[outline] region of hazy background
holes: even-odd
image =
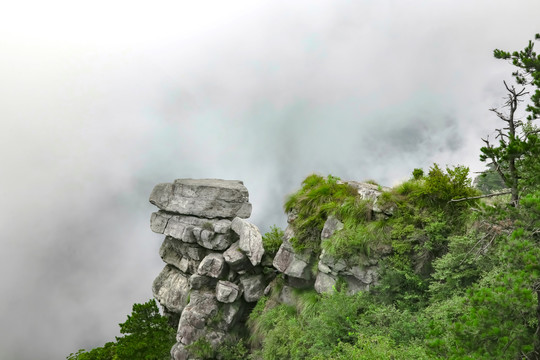
[[[499,124],[488,108],[502,104],[504,94],[502,80],[511,80],[512,65],[492,58],[492,49],[521,50],[539,29],[540,2],[536,0],[284,1],[50,1],[13,1],[0,6],[0,178],[1,211],[0,278],[0,359],[61,359],[80,348],[89,349],[113,340],[133,303],[150,299],[152,282],[163,266],[158,254],[161,238],[148,229],[152,207],[147,200],[154,184],[184,177],[242,179],[249,190],[253,209],[252,221],[266,231],[272,224],[285,225],[282,204],[286,195],[296,189],[305,176],[313,172],[357,180],[374,179],[387,186],[407,178],[415,167],[463,164],[478,172],[480,139]]]

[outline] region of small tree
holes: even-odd
[[[70,354],[66,360],[170,360],[170,349],[174,345],[176,331],[168,325],[168,319],[160,314],[155,300],[152,299],[143,304],[134,304],[132,312],[124,323],[119,324],[121,333],[125,336],[115,338],[117,342],[108,342],[102,347],[95,348],[87,352],[82,349],[75,353]]]
[[[168,360],[170,351],[175,342],[176,331],[168,325],[167,318],[160,315],[159,310],[154,299],[150,299],[146,304],[134,304],[132,313],[123,324],[119,324],[120,332],[125,335],[117,338],[116,353],[119,359],[142,360]]]
[[[494,166],[496,171],[503,181],[511,190],[511,201],[516,208],[519,204],[519,198],[523,176],[533,176],[536,182],[538,175],[527,171],[532,160],[534,164],[538,163],[536,158],[540,153],[540,143],[538,139],[539,129],[531,123],[540,116],[540,56],[533,51],[534,43],[530,40],[528,45],[523,51],[510,53],[498,49],[494,50],[494,56],[499,59],[511,60],[513,65],[519,68],[512,74],[519,85],[531,85],[537,88],[531,98],[531,103],[527,105],[526,110],[529,114],[526,123],[517,117],[518,106],[524,96],[529,94],[524,86],[520,91],[504,82],[504,85],[508,93],[504,107],[508,108],[508,112],[503,112],[496,108],[490,109],[505,123],[504,127],[496,129],[498,142],[498,147],[490,142],[489,138],[482,139],[486,145],[481,150],[480,161],[490,160]],[[540,34],[536,34],[536,39],[540,39]],[[530,178],[524,182],[531,184]]]
[[[521,131],[523,127],[523,122],[516,117],[516,112],[522,96],[526,95],[525,88],[517,91],[514,86],[509,87],[505,81],[504,84],[508,92],[507,99],[504,106],[509,108],[508,113],[504,113],[495,108],[489,109],[493,112],[502,120],[506,123],[506,127],[502,128],[496,129],[497,135],[496,137],[499,141],[499,146],[495,147],[488,138],[482,139],[487,146],[481,148],[482,153],[480,157],[481,161],[491,160],[497,172],[503,181],[511,190],[512,197],[511,199],[513,206],[518,206],[519,200],[518,186],[519,184],[519,176],[517,167],[517,163],[524,153],[526,146],[526,135]]]

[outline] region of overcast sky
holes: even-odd
[[[252,221],[265,231],[273,224],[284,225],[283,200],[311,172],[355,180],[373,179],[387,186],[408,178],[414,167],[428,168],[433,163],[470,166],[473,171],[481,169],[478,158],[481,139],[499,124],[487,108],[500,105],[504,94],[502,80],[511,80],[512,65],[492,58],[493,49],[520,50],[540,29],[540,0],[467,0],[189,1],[14,1],[0,7],[0,152],[1,236],[0,359],[61,359],[80,348],[89,349],[113,340],[134,303],[151,299],[151,283],[163,267],[158,251],[162,238],[149,230],[149,218],[153,208],[147,201],[153,185],[179,178],[219,178],[244,180],[253,204]]]

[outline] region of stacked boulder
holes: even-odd
[[[178,320],[177,342],[171,351],[173,360],[192,359],[187,347],[202,338],[215,349],[227,339],[227,334],[242,318],[243,312],[262,296],[265,288],[272,279],[272,273],[263,272],[262,264],[264,252],[261,233],[258,228],[246,220],[251,214],[248,191],[241,181],[232,181],[213,179],[181,179],[155,186],[150,197],[150,202],[161,209],[151,215],[151,230],[166,237],[160,249],[160,255],[166,265],[153,284],[153,294],[170,318]]]

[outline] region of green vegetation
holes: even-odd
[[[266,233],[262,236],[263,246],[266,252],[272,255],[276,254],[283,241],[284,231],[275,225],[271,227],[270,231]]]
[[[509,86],[505,81],[504,84],[508,94],[504,107],[508,109],[506,113],[495,108],[491,109],[503,123],[503,127],[496,129],[498,142],[498,147],[491,143],[489,138],[483,139],[486,145],[480,149],[481,153],[480,160],[485,161],[490,160],[498,174],[507,187],[511,189],[513,206],[519,206],[519,199],[520,193],[526,193],[528,188],[535,186],[540,178],[540,165],[532,158],[540,156],[540,143],[538,128],[533,125],[532,121],[540,117],[540,56],[534,52],[534,43],[530,40],[528,45],[523,51],[511,53],[495,49],[494,56],[499,59],[511,60],[513,65],[519,68],[513,74],[518,84],[524,86],[520,89],[516,89],[513,85]],[[527,122],[523,122],[517,114],[519,103],[524,102],[522,98],[529,94],[525,85],[533,85],[536,89],[526,110],[529,114],[527,118]],[[540,34],[536,34],[535,38],[540,40]]]
[[[108,342],[103,347],[99,347],[87,352],[82,349],[75,353],[70,354],[66,359],[71,360],[170,360],[170,349],[174,345],[176,332],[174,328],[170,327],[167,322],[167,318],[161,315],[154,299],[142,304],[134,304],[131,314],[124,323],[119,324],[122,336],[116,338],[116,342]]]
[[[209,341],[205,337],[201,337],[191,344],[185,347],[190,353],[198,358],[203,359],[213,359],[215,354],[213,349]]]
[[[359,201],[356,189],[349,185],[341,182],[339,178],[329,175],[326,179],[321,176],[313,174],[307,177],[302,183],[303,187],[297,192],[291,195],[287,200],[285,204],[285,211],[294,213],[296,217],[292,224],[296,238],[291,239],[292,244],[296,250],[300,251],[307,249],[312,251],[319,252],[320,248],[320,234],[325,222],[329,216],[338,213],[345,215],[349,217],[360,215],[368,216],[368,209],[363,202]]]
[[[482,150],[482,159],[491,161],[490,169],[477,187],[486,193],[502,186],[513,187],[514,192],[506,197],[478,198],[481,192],[472,186],[467,166],[442,167],[435,164],[427,171],[415,168],[410,179],[379,196],[376,203],[361,198],[356,189],[333,176],[310,175],[304,181],[300,190],[288,198],[285,205],[295,236],[290,242],[297,251],[309,250],[318,254],[323,250],[336,257],[351,260],[353,255],[378,256],[380,268],[378,285],[352,296],[347,295],[346,282],[339,278],[333,293],[320,295],[311,290],[295,291],[292,296],[292,305],[279,302],[279,294],[286,279],[279,275],[270,294],[260,299],[249,315],[247,322],[250,334],[238,333],[214,351],[207,340],[201,338],[187,348],[198,358],[269,360],[278,359],[435,359],[540,359],[540,149],[539,130],[530,122],[540,115],[540,90],[535,90],[527,109],[530,114],[528,123],[520,122],[508,114],[496,113],[518,132],[511,134],[503,129],[498,148],[490,144]],[[168,359],[168,350],[174,342],[174,332],[159,315],[154,301],[134,306],[133,313],[121,327],[123,337],[89,352],[82,350],[69,356],[69,360],[148,359]],[[496,49],[495,57],[511,60],[520,69],[514,74],[519,84],[540,87],[540,57],[535,54],[531,43],[524,51],[510,54]],[[275,226],[263,236],[264,247],[270,253],[276,253],[283,238],[283,231]],[[321,232],[326,221],[332,215],[344,225],[328,239],[321,241]],[[376,252],[386,247],[385,257]],[[373,205],[381,210],[374,213]],[[514,88],[506,86],[511,94]]]
[[[350,296],[338,284],[333,294],[318,295],[308,292],[296,293],[295,306],[280,304],[272,296],[259,301],[248,321],[252,334],[252,359],[540,359],[540,149],[539,130],[530,122],[540,115],[540,91],[536,90],[527,109],[530,113],[529,123],[515,122],[516,133],[504,133],[498,147],[482,148],[483,160],[491,160],[491,165],[476,186],[485,193],[504,187],[514,187],[514,194],[488,198],[478,198],[480,192],[472,186],[465,166],[442,168],[435,164],[426,173],[421,169],[414,169],[411,179],[382,194],[377,201],[377,207],[392,215],[374,218],[369,211],[371,204],[361,201],[355,193],[334,177],[309,176],[303,183],[303,187],[288,199],[284,210],[293,214],[292,226],[298,238],[293,243],[297,250],[308,248],[317,252],[322,248],[333,255],[345,258],[355,253],[368,254],[380,244],[391,245],[391,253],[380,261],[382,268],[378,285],[369,292]],[[516,66],[525,71],[513,73],[520,84],[540,87],[540,57],[534,54],[531,43],[523,52],[510,54],[495,51],[498,58],[511,58]],[[321,244],[319,235],[328,216],[334,216],[343,223],[343,228]],[[510,120],[509,115],[497,113]]]

